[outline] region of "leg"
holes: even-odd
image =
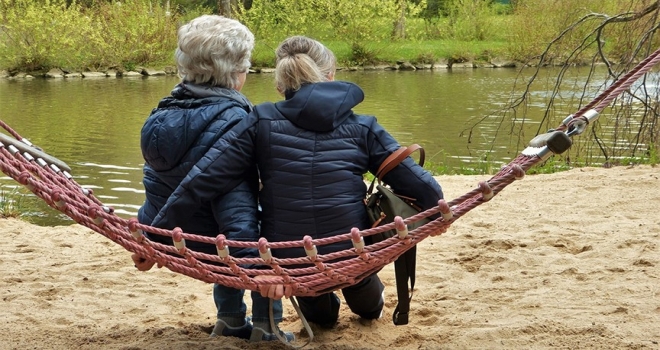
[[[377,319],[381,316],[384,303],[382,294],[384,290],[384,286],[377,275],[373,274],[356,284],[342,289],[343,296],[352,312],[367,320]]]
[[[246,306],[243,300],[244,290],[232,288],[217,284],[215,284],[213,290],[213,296],[217,311],[217,321],[211,336],[232,336],[247,339],[251,336],[252,326],[246,319]]]
[[[310,322],[316,323],[323,328],[332,328],[336,325],[339,316],[340,300],[334,292],[329,293],[314,297],[298,297],[297,300],[303,314],[306,319]]]
[[[246,305],[243,300],[244,290],[232,288],[217,284],[214,284],[213,292],[213,296],[217,311],[217,318],[222,319],[228,319],[235,318],[244,321],[246,314]]]
[[[275,335],[270,323],[270,305],[271,299],[262,297],[260,293],[256,291],[251,291],[252,302],[252,312],[253,316],[252,319],[254,326],[250,339],[251,342],[260,341],[271,341],[278,340],[277,336]],[[273,319],[276,326],[282,321],[283,308],[281,300],[273,300],[272,303]],[[290,342],[295,339],[294,333],[280,331],[280,335]]]

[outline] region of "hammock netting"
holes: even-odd
[[[572,136],[582,133],[588,124],[596,119],[600,112],[660,60],[660,50],[653,53],[626,74],[612,84],[590,103],[576,113],[569,116],[553,131],[537,136],[526,149],[487,181],[480,182],[476,188],[448,202],[441,200],[437,206],[406,219],[398,218],[392,223],[364,230],[353,229],[349,232],[329,238],[313,239],[309,235],[298,241],[269,242],[262,238],[257,242],[228,241],[222,233],[215,237],[202,236],[184,232],[180,229],[166,230],[141,224],[135,218],[127,219],[118,216],[93,195],[92,191],[84,188],[75,181],[67,165],[34,146],[0,119],[0,124],[12,137],[0,133],[0,167],[4,173],[26,187],[53,208],[65,214],[76,222],[106,237],[129,251],[154,261],[172,271],[203,281],[241,289],[258,290],[261,284],[285,284],[292,288],[294,296],[315,296],[355,284],[365,277],[378,271],[424,239],[444,233],[454,221],[490,199],[514,181],[523,178],[527,170],[555,154],[561,153],[570,147]],[[317,253],[317,247],[345,240],[353,241],[353,248],[324,255]],[[216,245],[218,255],[203,254],[186,248],[185,241],[194,241]],[[229,247],[259,249],[259,258],[236,258],[229,254]],[[364,245],[364,237],[391,230],[396,228],[398,235],[371,245]],[[271,251],[283,248],[300,248],[301,258],[278,259],[272,256]],[[175,243],[171,246],[151,241],[143,236],[143,232],[171,237]],[[411,231],[406,230],[407,225],[436,214],[438,218]],[[277,276],[267,282],[254,278],[263,275]],[[247,268],[257,265],[261,268]]]

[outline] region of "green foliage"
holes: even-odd
[[[538,56],[553,38],[570,24],[589,13],[598,12],[612,14],[637,10],[649,1],[591,0],[578,1],[562,0],[522,0],[514,1],[472,0],[400,0],[382,1],[360,0],[256,0],[238,2],[236,16],[254,32],[257,42],[253,56],[253,66],[272,66],[274,62],[274,48],[287,36],[300,34],[310,36],[327,44],[337,55],[340,64],[368,64],[401,60],[424,62],[444,58],[457,61],[487,59],[498,56],[524,60]],[[181,24],[204,13],[213,13],[214,1],[173,0],[169,9],[159,2],[140,0],[112,1],[81,0],[84,6],[73,0],[0,0],[0,68],[29,71],[44,70],[53,67],[76,69],[115,67],[129,69],[141,66],[167,65],[173,63],[172,54],[176,46],[176,29]],[[625,60],[636,44],[634,40],[647,28],[630,23],[616,23],[608,26],[602,33],[607,51]],[[577,29],[554,46],[547,58],[559,60],[568,54],[576,42],[591,34],[595,23]],[[398,29],[404,29],[406,41],[392,39]]]
[[[0,0],[0,67],[30,71],[45,70],[54,67],[80,69],[113,66],[123,66],[127,64],[144,64],[171,61],[172,53],[176,45],[176,29],[178,25],[178,15],[174,13],[167,14],[164,9],[146,0],[129,0],[121,2],[99,2],[84,8],[73,2],[68,5],[65,0],[49,0],[45,1],[27,0]]]
[[[659,164],[660,162],[660,154],[659,154],[657,146],[655,144],[651,144],[649,145],[648,156],[648,164],[655,165]]]
[[[561,0],[552,1],[534,0],[519,0],[516,5],[514,14],[511,23],[510,51],[513,57],[523,61],[540,55],[549,43],[563,31],[580,19],[591,14],[613,14],[630,11],[631,2],[616,0],[583,0],[579,1]],[[588,21],[570,31],[567,35],[553,45],[548,55],[548,60],[561,60],[581,42],[592,34],[600,20],[594,17],[595,21]],[[633,36],[618,28],[602,39],[627,42]],[[611,26],[619,28],[628,27],[625,24]],[[593,52],[583,52],[583,56],[591,55]],[[640,0],[638,6],[643,5]]]
[[[85,39],[90,36],[90,31],[92,27],[92,19],[86,16],[81,15],[81,8],[74,3],[67,7],[65,0],[50,0],[43,2],[39,2],[32,0],[0,0],[0,66],[11,68],[21,67],[29,71],[59,67],[67,67],[88,59],[90,55],[89,50],[91,43]]]
[[[0,190],[0,218],[16,218],[21,216],[22,208],[22,202],[23,196],[18,191],[16,187],[8,191],[3,187]]]
[[[499,15],[510,15],[514,13],[514,7],[509,3],[501,3],[497,2],[492,4],[492,9],[494,14]]]
[[[325,9],[327,16],[326,18],[334,29],[337,37],[340,37],[352,44],[359,43],[366,41],[382,40],[389,39],[391,30],[385,31],[381,28],[391,28],[392,24],[396,22],[398,17],[398,8],[396,2],[392,1],[355,0],[353,1],[337,1],[335,2],[327,1]]]
[[[430,52],[425,52],[418,54],[412,61],[412,63],[429,64],[436,62],[438,58],[434,53]]]
[[[395,1],[382,1],[360,0],[349,1],[327,0],[312,0],[308,1],[290,0],[271,1],[267,0],[254,0],[249,10],[242,7],[236,17],[249,27],[259,39],[269,42],[278,42],[289,35],[302,34],[314,37],[320,40],[332,38],[340,38],[350,44],[360,44],[366,41],[382,40],[389,39],[393,25],[399,18],[400,13]],[[420,5],[409,4],[407,11],[413,15],[420,10],[424,3]]]
[[[421,18],[427,6],[427,0],[412,1],[404,0],[398,0],[397,8],[398,18],[395,20],[391,38],[395,40],[400,39],[421,39],[422,32],[418,30],[411,31],[408,25],[410,19],[414,19]]]
[[[573,167],[564,159],[560,157],[555,156],[550,158],[541,164],[535,166],[531,168],[526,172],[528,175],[539,174],[549,174],[569,170]]]
[[[424,27],[420,28],[414,21],[412,28],[408,26],[410,32],[417,33],[417,37],[425,40],[434,39],[443,39],[465,41],[508,41],[509,30],[509,23],[511,18],[503,8],[512,9],[510,5],[499,4],[489,0],[443,0],[437,3],[437,15],[429,16],[429,7],[417,17],[423,19]]]
[[[178,27],[178,14],[167,14],[166,9],[156,6],[152,2],[144,0],[126,0],[121,2],[110,3],[100,2],[95,6],[96,22],[96,28],[101,35],[99,40],[93,49],[98,62],[94,62],[96,66],[117,66],[126,67],[130,65],[142,65],[152,62],[160,62],[171,61],[173,51],[176,46],[176,31]]]
[[[258,0],[253,2],[249,10],[242,7],[236,18],[246,25],[255,35],[259,40],[272,41],[279,41],[287,36],[292,32],[297,32],[305,27],[308,19],[305,15],[305,9],[298,8],[298,2],[293,0],[272,1],[264,0]],[[299,21],[293,20],[297,17]]]
[[[368,49],[364,46],[357,43],[354,43],[351,48],[351,54],[349,58],[350,64],[363,65],[368,64],[372,64],[376,63],[376,55],[374,51]]]
[[[449,27],[450,33],[452,38],[460,40],[475,40],[482,41],[487,39],[492,36],[493,27],[490,20],[495,15],[490,0],[445,0],[448,11]]]
[[[435,176],[440,175],[446,175],[451,174],[453,173],[453,169],[443,163],[438,162],[431,160],[426,160],[424,166],[424,168],[430,172],[431,174]]]
[[[187,7],[184,7],[180,5],[175,6],[169,13],[179,17],[174,19],[174,23],[176,21],[177,27],[182,24],[190,21],[193,19],[202,15],[216,13],[210,7],[204,4],[194,4]]]

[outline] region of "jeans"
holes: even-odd
[[[214,284],[213,293],[213,297],[217,310],[217,318],[221,319],[232,318],[244,319],[246,317],[247,307],[243,300],[244,290],[225,286],[218,284]],[[269,323],[270,318],[269,313],[269,305],[270,299],[262,297],[259,292],[251,291],[252,305],[252,321],[259,323]],[[276,324],[281,323],[283,310],[281,300],[273,300],[273,317]]]
[[[365,319],[377,319],[381,314],[384,305],[384,301],[382,297],[384,286],[377,275],[373,274],[354,285],[342,289],[342,293],[350,310],[359,316]],[[340,300],[334,292],[324,294],[313,297],[298,297],[297,300],[304,317],[309,321],[317,324],[324,328],[331,328],[335,326],[339,317]]]

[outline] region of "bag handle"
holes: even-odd
[[[420,158],[418,164],[421,166],[423,166],[425,158],[425,151],[420,145],[416,144],[411,145],[405,148],[405,146],[401,147],[387,158],[383,162],[376,173],[376,177],[381,181],[386,174],[400,164],[400,163],[414,152],[418,150],[420,151]]]
[[[380,184],[384,176],[390,171],[400,164],[400,163],[414,152],[419,150],[420,156],[418,164],[421,166],[423,166],[425,159],[425,153],[424,148],[417,144],[413,144],[407,147],[402,146],[385,159],[381,164],[377,172],[375,177],[370,186],[368,193],[372,193],[376,181],[377,179],[379,184]]]

